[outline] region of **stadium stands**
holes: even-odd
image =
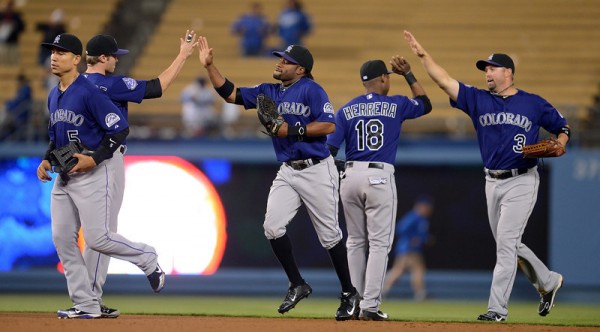
[[[593,100],[600,71],[600,2],[551,0],[508,0],[495,7],[473,0],[449,1],[423,0],[389,1],[330,0],[326,1],[304,0],[305,9],[312,16],[315,31],[305,41],[315,58],[314,77],[327,91],[336,108],[363,91],[358,78],[358,69],[364,60],[380,58],[386,61],[394,54],[403,55],[411,62],[414,72],[432,99],[435,110],[425,118],[406,122],[403,132],[414,134],[448,134],[456,136],[470,135],[472,130],[466,116],[449,107],[445,94],[427,77],[418,60],[410,51],[403,38],[402,30],[410,30],[436,59],[455,78],[472,85],[484,87],[483,74],[475,68],[474,63],[494,52],[508,53],[515,59],[517,67],[515,81],[518,88],[541,95],[561,110],[575,127],[586,118],[587,108]],[[230,23],[247,8],[245,3],[226,4],[218,0],[171,0],[159,25],[131,73],[133,77],[148,79],[156,77],[177,55],[179,39],[189,27],[208,37],[210,45],[214,48],[216,62],[223,73],[238,85],[252,85],[273,80],[271,75],[275,62],[273,58],[243,58],[239,56],[238,38],[230,33]],[[159,124],[171,123],[175,128],[180,118],[179,92],[195,77],[205,73],[194,54],[188,61],[180,76],[161,99],[131,106],[131,116],[157,117]],[[75,0],[59,2],[67,13],[71,31],[79,35],[84,41],[100,30],[117,1],[81,4]],[[21,9],[29,26],[21,42],[24,65],[28,73],[39,72],[34,61],[40,36],[33,31],[33,22],[45,19],[54,7],[40,1],[30,1]],[[274,22],[285,0],[263,0],[265,14]],[[395,76],[392,82],[392,93],[410,94],[403,78]],[[0,88],[1,97],[9,89],[6,73],[14,73],[15,68],[3,68],[0,74],[3,79]],[[254,112],[243,112],[240,125],[255,124]],[[272,48],[279,44],[277,37],[273,36],[267,41]]]

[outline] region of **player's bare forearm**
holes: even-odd
[[[161,84],[163,94],[176,78],[183,67],[186,61],[193,53],[194,49],[198,46],[198,42],[196,40],[196,34],[192,31],[187,30],[185,37],[186,39],[180,37],[180,52],[167,69],[164,70],[158,77]],[[191,39],[188,43],[188,37],[189,35]]]
[[[458,96],[459,88],[459,83],[448,74],[446,70],[437,64],[410,32],[404,30],[404,37],[413,52],[420,60],[427,73],[432,79],[451,99],[456,100]]]
[[[310,123],[306,126],[306,136],[311,137],[318,137],[325,136],[334,132],[335,130],[335,123],[331,122],[319,122],[315,121]]]
[[[220,72],[214,63],[213,58],[213,49],[209,47],[208,43],[207,38],[203,36],[199,36],[198,42],[199,46],[199,60],[201,64],[206,70],[210,81],[215,89],[217,89],[221,87],[225,84],[226,80],[224,76]],[[235,100],[236,86],[228,97],[222,98],[229,103],[233,103]]]
[[[335,124],[328,122],[313,122],[306,125],[306,130],[305,137],[320,137],[325,136],[335,131]],[[287,122],[284,122],[279,129],[277,133],[277,137],[283,138],[288,136],[288,130],[290,126]]]

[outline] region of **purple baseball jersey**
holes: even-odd
[[[522,158],[522,147],[527,144],[535,144],[539,139],[539,129],[543,128],[550,133],[558,133],[562,127],[567,125],[566,119],[548,102],[540,96],[520,90],[514,95],[506,97],[494,95],[489,91],[476,88],[459,82],[459,93],[456,102],[450,100],[451,106],[462,110],[471,118],[476,131],[483,163],[486,168],[496,170],[506,170],[518,168],[531,168],[537,164],[537,158]]]
[[[317,83],[310,79],[304,77],[284,89],[281,84],[265,83],[252,87],[239,88],[246,109],[256,108],[256,97],[262,93],[274,100],[283,119],[291,126],[305,126],[312,122],[335,122],[333,107],[324,89]],[[284,162],[286,161],[312,158],[325,159],[331,154],[325,143],[328,137],[305,137],[301,140],[294,136],[282,138],[273,137],[272,141],[278,161]]]
[[[373,93],[369,93],[355,98],[340,108],[335,117],[336,121],[336,131],[329,135],[327,143],[339,149],[341,144],[345,140],[346,161],[376,161],[394,164],[403,120],[412,119],[425,115],[424,105],[417,99],[411,99],[402,95],[386,96]]]
[[[127,120],[128,116],[128,102],[141,103],[144,98],[147,80],[136,80],[130,77],[122,76],[103,75],[98,73],[87,73],[82,74],[101,90],[105,92],[117,107],[118,107]]]
[[[119,109],[112,103],[110,99],[88,80],[80,74],[75,81],[63,92],[59,91],[57,86],[51,90],[48,97],[49,121],[49,132],[50,140],[54,142],[57,148],[67,145],[71,141],[78,141],[94,151],[99,145],[106,133],[111,134],[119,132],[128,127],[127,121]]]

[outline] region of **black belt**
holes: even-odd
[[[295,170],[302,170],[314,165],[318,164],[322,161],[316,158],[307,158],[309,159],[299,160],[295,160],[287,161],[284,163],[291,167]]]
[[[484,172],[492,178],[502,180],[527,173],[530,169],[531,168],[517,168],[519,169],[505,170],[499,171],[487,170]]]
[[[123,154],[125,154],[126,148],[124,145],[122,145],[119,147],[119,151]]]
[[[369,168],[384,169],[384,163],[376,162],[369,162],[368,167]],[[354,163],[353,161],[350,161],[346,162],[346,167],[353,167]]]

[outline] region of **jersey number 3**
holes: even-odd
[[[526,144],[526,139],[525,135],[521,134],[517,134],[516,136],[515,134],[514,141],[516,142],[514,146],[513,144],[513,151],[516,153],[522,153],[523,146]]]
[[[384,139],[383,134],[384,130],[384,126],[382,122],[377,119],[370,119],[366,123],[364,119],[357,122],[355,128],[356,132],[357,148],[360,151],[364,151],[366,148],[372,151],[375,150],[379,150],[383,144]]]

